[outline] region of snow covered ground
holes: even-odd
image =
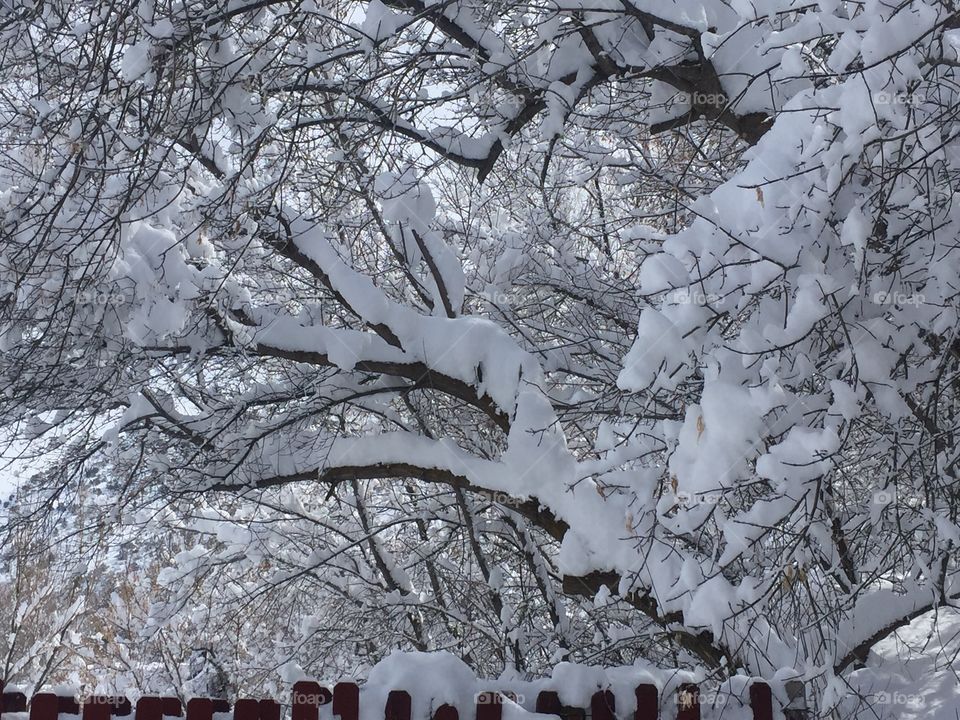
[[[840,703],[841,717],[852,717],[907,720],[958,720],[960,716],[960,609],[948,609],[924,615],[876,645],[865,668],[852,672],[847,680],[853,693]]]

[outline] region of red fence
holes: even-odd
[[[22,692],[5,689],[0,682],[0,716],[9,713],[26,713],[29,720],[57,720],[60,714],[81,716],[81,720],[111,720],[116,717],[129,717],[133,720],[161,720],[186,716],[184,720],[214,720],[214,715],[232,713],[232,720],[281,720],[285,709],[275,700],[241,699],[232,704],[223,699],[195,698],[188,700],[185,711],[179,698],[144,696],[134,704],[122,696],[93,695],[79,700],[75,697],[44,693],[35,694],[29,703]],[[587,708],[564,706],[557,691],[541,690],[536,698],[535,712],[556,716],[566,720],[660,720],[661,699],[656,685],[642,684],[635,688],[636,707],[630,719],[617,714],[614,694],[609,690],[600,690],[594,693]],[[342,720],[360,720],[360,688],[356,683],[340,682],[330,689],[315,682],[304,681],[294,684],[290,705],[290,720],[320,720],[320,709],[326,706]],[[505,699],[517,700],[513,693],[491,690],[476,694],[472,716],[477,720],[501,720]],[[701,720],[701,696],[697,684],[680,684],[676,690],[676,720]],[[749,686],[749,704],[754,720],[773,720],[774,699],[769,684],[755,680]],[[397,689],[388,693],[382,716],[385,720],[426,720],[411,717],[412,698],[406,691]],[[803,685],[797,682],[787,682],[786,689],[790,702],[782,709],[787,720],[800,720],[803,716]],[[460,720],[460,710],[447,704],[434,709],[431,720]]]

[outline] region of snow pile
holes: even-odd
[[[938,612],[926,613],[875,645],[867,659],[866,667],[854,671],[841,680],[834,679],[836,709],[840,718],[862,717],[880,720],[956,720],[960,711],[960,610],[947,607]]]

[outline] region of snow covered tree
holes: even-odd
[[[36,527],[32,526],[5,534],[3,552],[0,556],[0,625],[3,629],[0,639],[0,677],[6,680],[22,682],[25,690],[35,692],[45,684],[69,671],[81,645],[81,630],[89,597],[89,584],[76,564],[59,558],[37,541]]]
[[[0,4],[0,210],[0,370],[5,388],[0,410],[8,438],[49,453],[34,503],[17,503],[8,524],[17,529],[38,516],[97,508],[110,542],[175,534],[194,539],[164,573],[158,619],[184,614],[204,581],[223,589],[206,609],[277,613],[277,628],[257,662],[311,666],[372,660],[394,647],[453,648],[471,663],[535,671],[563,657],[613,663],[635,656],[764,674],[790,665],[820,676],[829,702],[876,642],[923,612],[957,605],[960,490],[956,465],[958,250],[953,184],[958,178],[960,15],[951,2],[604,2],[262,0],[258,2],[40,0]],[[344,660],[331,655],[347,639],[356,644]]]

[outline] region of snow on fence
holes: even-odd
[[[477,693],[470,709],[443,702],[426,713],[417,713],[426,706],[414,704],[411,695],[405,689],[389,688],[370,693],[375,698],[387,698],[380,707],[369,707],[361,714],[361,690],[355,682],[340,682],[329,688],[309,680],[294,684],[290,703],[285,705],[270,699],[239,699],[232,706],[226,699],[190,698],[185,707],[177,697],[142,696],[133,704],[124,696],[93,695],[84,697],[49,692],[34,694],[29,703],[25,693],[0,683],[0,716],[5,720],[59,720],[60,715],[78,716],[83,720],[109,720],[126,717],[136,720],[164,720],[169,717],[190,720],[292,720],[349,720],[460,720],[462,711],[466,720],[535,720],[538,714],[568,720],[700,720],[703,696],[696,684],[684,682],[676,684],[671,698],[663,697],[657,685],[645,683],[635,686],[632,707],[618,714],[615,695],[610,689],[596,690],[584,708],[563,704],[560,691],[547,689],[539,690],[534,699],[520,695],[514,690],[489,690]],[[710,695],[708,716],[716,718],[767,720],[803,720],[807,717],[803,683],[791,680],[783,684],[782,702],[777,700],[766,682],[753,680],[742,685],[746,695],[733,704],[725,700],[718,710],[715,692]]]

